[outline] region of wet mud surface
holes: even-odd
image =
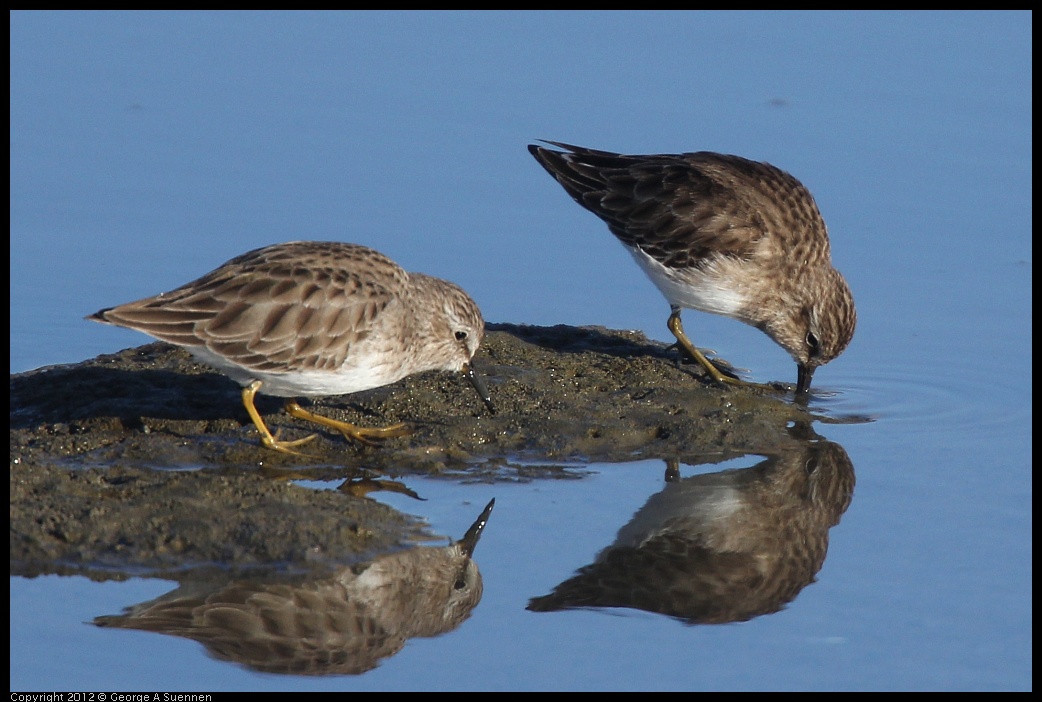
[[[674,351],[637,333],[604,329],[490,324],[474,365],[487,382],[497,413],[491,414],[461,375],[431,372],[365,393],[300,402],[316,413],[370,428],[406,422],[413,433],[368,447],[284,414],[281,399],[258,396],[257,406],[271,430],[284,439],[303,438],[317,429],[318,437],[302,448],[309,456],[286,455],[262,447],[234,383],[172,345],[154,343],[85,361],[10,376],[11,575],[78,574],[100,579],[169,574],[200,568],[296,571],[331,567],[401,548],[423,535],[422,527],[411,518],[365,496],[372,489],[409,490],[409,476],[430,475],[461,481],[581,479],[587,462],[620,462],[652,457],[698,464],[791,447],[790,424],[808,420],[807,411],[792,403],[792,395],[718,387],[705,382],[696,366],[678,365]],[[338,490],[315,490],[292,482],[300,479],[344,482]]]

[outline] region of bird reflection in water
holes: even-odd
[[[471,556],[494,506],[492,499],[462,539],[445,547],[416,547],[341,569],[332,576],[296,584],[260,583],[241,580],[216,586],[189,582],[153,601],[134,606],[122,615],[96,617],[97,626],[149,631],[190,638],[204,645],[214,658],[233,661],[262,672],[313,675],[356,675],[376,667],[382,660],[399,652],[411,637],[433,637],[453,630],[469,617],[483,595],[482,577]]]
[[[714,624],[744,621],[781,610],[815,579],[826,558],[830,528],[836,525],[851,502],[856,476],[845,449],[814,434],[805,424],[790,429],[794,441],[755,466],[681,478],[676,461],[667,461],[666,486],[646,503],[619,532],[614,543],[547,595],[531,599],[526,609],[543,612],[574,608],[625,607],[664,614],[692,624]]]

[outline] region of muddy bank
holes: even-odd
[[[581,477],[584,463],[666,458],[693,463],[712,462],[788,444],[787,422],[807,416],[789,397],[708,386],[694,366],[678,367],[674,352],[638,333],[602,329],[491,324],[475,365],[488,383],[497,412],[492,416],[463,377],[432,372],[366,393],[301,402],[308,410],[367,427],[406,422],[414,433],[373,447],[348,443],[340,434],[323,432],[304,448],[310,456],[290,456],[262,448],[242,405],[238,386],[175,347],[158,342],[74,364],[14,375],[10,379],[11,574],[76,573],[102,578],[216,565],[226,568],[303,568],[346,561],[395,548],[417,535],[417,525],[408,517],[363,496],[373,487],[408,490],[409,476],[422,474],[491,481]],[[303,438],[318,428],[285,415],[277,398],[258,397],[257,406],[269,427],[283,438]],[[345,481],[344,490],[314,491],[289,482],[298,477]]]

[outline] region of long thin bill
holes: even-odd
[[[812,377],[816,367],[798,364],[798,378],[796,390],[796,397],[804,400],[808,396]]]
[[[480,376],[476,374],[472,364],[467,364],[462,371],[465,376],[477,392],[487,408],[494,415],[496,411],[491,399],[490,394],[484,381]]]

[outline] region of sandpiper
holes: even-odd
[[[256,393],[288,398],[284,408],[290,415],[339,431],[347,438],[365,444],[410,433],[404,423],[378,428],[364,428],[306,411],[294,398],[347,394],[387,385],[414,373],[435,369],[465,373],[490,411],[494,409],[485,385],[473,369],[472,360],[484,336],[484,320],[474,300],[456,284],[423,274],[407,272],[386,256],[365,246],[336,242],[290,242],[259,248],[232,259],[211,272],[172,291],[96,312],[87,319],[133,329],[181,347],[242,385],[242,400],[266,447],[289,454],[316,436],[287,442],[273,437],[253,404]]]
[[[796,178],[769,164],[712,152],[648,155],[624,155],[556,142],[544,142],[557,149],[530,144],[529,151],[578,203],[602,219],[666,298],[672,308],[667,324],[682,350],[695,359],[718,384],[751,385],[720,370],[693,345],[684,332],[679,315],[684,307],[731,317],[761,329],[788,352],[798,365],[797,398],[806,398],[815,369],[837,357],[848,345],[855,330],[856,314],[852,294],[843,276],[832,266],[827,228],[810,192]]]

